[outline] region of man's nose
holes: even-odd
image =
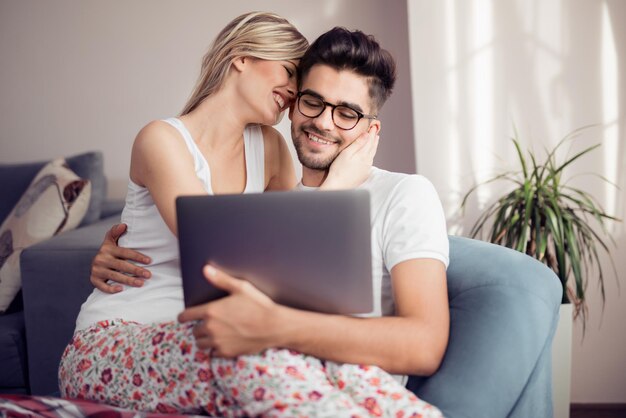
[[[332,114],[333,110],[330,106],[326,106],[321,114],[315,118],[315,123],[318,128],[325,130],[332,130],[334,127],[334,123],[332,118]]]

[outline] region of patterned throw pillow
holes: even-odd
[[[0,228],[0,313],[6,310],[21,287],[20,266],[20,255],[23,249],[59,234],[61,232],[73,229],[81,222],[88,208],[91,191],[90,181],[82,179],[69,169],[64,159],[60,158],[50,162],[40,170]]]

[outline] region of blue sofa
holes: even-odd
[[[28,367],[29,363],[27,347],[35,348],[33,344],[27,345],[26,340],[24,298],[30,295],[21,290],[9,307],[7,311],[0,315],[0,393],[11,394],[30,394],[30,387]],[[88,209],[79,227],[85,227],[107,217],[118,214],[121,210],[122,202],[106,200],[107,185],[103,169],[103,156],[101,152],[86,152],[66,158],[67,165],[80,177],[90,180],[91,184],[91,194]],[[38,172],[48,161],[13,164],[0,164],[0,224],[4,221]],[[55,290],[51,295],[57,294],[59,290]],[[24,254],[31,249],[27,249],[22,256],[23,261]]]
[[[411,377],[407,386],[420,397],[438,406],[448,418],[552,417],[551,362],[551,345],[557,321],[562,292],[560,283],[551,270],[530,257],[506,248],[471,239],[451,236],[448,281],[451,321],[450,343],[439,371],[429,378]],[[28,249],[22,255],[21,263],[23,283],[23,319],[28,368],[26,387],[29,392],[36,395],[57,394],[57,367],[62,352],[72,333],[79,308],[92,289],[87,278],[91,261],[109,227],[120,219],[118,214],[56,237]],[[5,390],[0,371],[0,394]]]
[[[537,417],[548,418],[553,417],[551,347],[558,320],[562,288],[557,276],[544,265],[529,256],[507,248],[476,240],[450,236],[450,263],[447,273],[451,323],[449,344],[440,369],[430,378],[411,377],[407,386],[420,397],[440,407],[445,416],[451,418],[520,418]]]

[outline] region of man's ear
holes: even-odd
[[[235,58],[232,62],[232,67],[236,69],[237,71],[241,72],[249,61],[248,57],[243,56],[241,57]]]
[[[370,126],[368,129],[369,132],[372,132],[376,134],[377,135],[379,135],[381,128],[381,122],[377,119],[373,119],[371,122]]]

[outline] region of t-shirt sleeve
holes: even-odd
[[[444,213],[439,197],[432,183],[424,177],[417,175],[411,175],[401,180],[391,192],[387,202],[388,205],[384,221],[383,234],[383,247],[385,264],[389,272],[398,263],[412,259],[427,258],[439,260],[447,267],[449,263],[449,246]]]

